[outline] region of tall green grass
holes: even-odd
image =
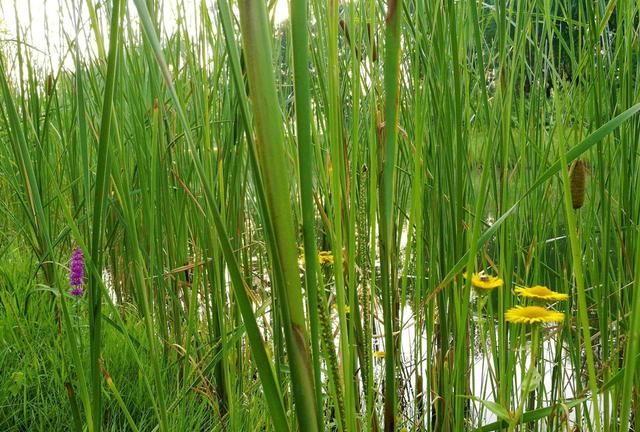
[[[167,29],[168,2],[146,1],[66,2],[75,30],[61,43],[67,50],[50,65],[73,59],[73,69],[38,64],[27,23],[15,19],[18,33],[0,43],[0,409],[0,430],[413,430],[417,431],[506,430],[640,430],[638,398],[640,227],[638,144],[640,100],[638,6],[635,2],[519,1],[290,1],[290,20],[276,22],[275,1],[176,2],[178,14]],[[535,328],[507,323],[503,313],[519,303],[512,288],[538,284],[569,294],[569,301],[552,305],[566,315],[563,323]],[[87,258],[87,295],[79,299],[68,296],[68,264],[72,248],[81,247]],[[585,205],[572,208],[570,164],[580,158],[588,167]],[[483,270],[502,277],[505,286],[481,297],[461,275]],[[331,253],[333,263],[318,260],[320,250]],[[79,49],[96,42],[94,54]]]

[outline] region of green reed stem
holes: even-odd
[[[283,286],[277,291],[281,298],[280,309],[292,376],[292,385],[299,425],[302,430],[311,431],[318,430],[319,423],[313,375],[299,274],[297,263],[297,249],[295,245],[294,228],[289,199],[290,189],[287,172],[280,111],[274,108],[278,106],[273,70],[266,9],[263,1],[243,0],[239,2],[241,28],[245,55],[253,60],[247,63],[247,72],[254,114],[257,138],[255,145],[265,189],[270,218],[273,225],[277,255],[273,257],[274,267],[279,268],[283,276]]]
[[[386,432],[393,432],[396,428],[396,406],[397,392],[395,375],[396,353],[394,330],[394,323],[397,318],[394,308],[397,286],[394,269],[394,204],[395,167],[397,151],[397,138],[398,106],[400,94],[399,83],[401,24],[403,0],[389,0],[387,6],[385,38],[384,81],[385,106],[384,113],[385,124],[384,145],[384,156],[380,195],[380,224],[379,231],[382,295],[385,347],[385,356],[384,417],[384,427]]]
[[[113,107],[118,60],[120,49],[120,14],[121,0],[114,0],[110,25],[109,48],[106,79],[97,154],[96,180],[94,200],[91,251],[92,260],[98,273],[102,272],[103,256],[104,210],[108,187],[109,163],[109,153],[108,146],[110,145]],[[89,279],[89,297],[90,311],[89,316],[90,338],[90,373],[92,388],[92,405],[94,430],[99,431],[102,427],[102,382],[100,366],[101,339],[102,335],[102,291],[96,277],[96,272],[91,272]]]
[[[294,66],[294,86],[300,181],[300,198],[302,209],[304,245],[305,265],[305,277],[311,337],[311,347],[315,385],[316,411],[322,413],[323,398],[321,382],[319,314],[317,276],[318,269],[317,251],[315,235],[315,220],[313,196],[313,159],[314,155],[311,138],[311,103],[308,48],[308,7],[307,0],[290,0],[290,6],[293,56]],[[321,430],[323,424],[317,424]]]
[[[568,159],[565,149],[565,145],[563,137],[561,137],[559,149],[560,157],[560,171],[562,179],[562,183],[568,234],[570,242],[572,256],[573,272],[576,284],[578,322],[582,332],[584,347],[584,353],[586,357],[589,386],[591,393],[592,411],[595,428],[595,430],[600,430],[601,416],[599,405],[597,387],[597,382],[589,322],[587,300],[586,300],[584,276],[582,264],[582,248],[578,233],[574,211],[572,205],[571,191],[568,167],[567,168]]]

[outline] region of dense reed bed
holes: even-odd
[[[290,19],[277,23],[274,2],[247,0],[178,1],[170,32],[167,26],[168,6],[155,0],[63,1],[60,10],[76,28],[61,41],[66,50],[45,65],[35,61],[28,23],[18,21],[5,4],[3,21],[16,20],[17,36],[2,38],[0,54],[0,430],[149,431],[225,430],[454,431],[639,431],[640,280],[639,120],[640,102],[638,3],[631,1],[399,0],[354,2],[290,0]]]

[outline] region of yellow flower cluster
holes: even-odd
[[[562,322],[564,319],[564,314],[551,309],[539,306],[517,306],[508,310],[505,314],[505,320],[509,322],[520,324],[536,324],[550,322]],[[514,290],[517,295],[524,298],[544,302],[564,301],[568,299],[568,294],[560,293],[553,291],[547,287],[539,285],[535,285],[531,287],[518,287]],[[471,285],[478,293],[483,294],[488,293],[495,289],[503,286],[504,282],[501,278],[481,273],[473,273],[471,277]],[[462,275],[466,280],[469,274],[465,273]]]
[[[508,310],[505,314],[505,320],[512,323],[521,324],[537,324],[555,322],[562,322],[564,319],[564,314],[555,310],[539,306],[517,306]],[[518,287],[514,290],[517,295],[524,298],[545,302],[561,301],[568,300],[568,295],[556,292],[544,286],[536,285],[531,287]]]

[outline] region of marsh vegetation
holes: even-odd
[[[15,20],[16,34],[0,38],[0,430],[7,431],[453,431],[640,431],[640,356],[640,170],[639,3],[631,1],[495,0],[290,1],[287,20],[275,19],[282,2],[257,0],[163,1],[149,0],[60,1],[60,20],[70,24],[44,64],[32,43],[34,30],[5,3],[3,21]]]

